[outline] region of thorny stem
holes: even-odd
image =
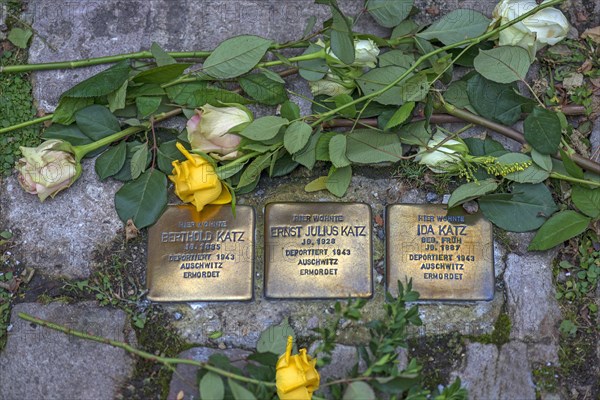
[[[458,108],[448,103],[444,103],[443,106],[446,112],[451,115],[459,118],[465,121],[476,124],[495,131],[520,143],[525,144],[526,141],[522,133],[510,127],[496,123],[479,116]],[[585,169],[596,174],[600,174],[600,165],[592,160],[583,157],[577,154],[572,154],[571,158],[576,164]],[[553,155],[554,158],[561,159],[560,155]]]
[[[550,174],[550,178],[558,179],[580,184],[593,186],[600,187],[600,182],[593,181],[589,180],[580,179],[565,175],[554,172],[553,172],[551,173]]]
[[[130,135],[135,134],[150,128],[152,123],[159,122],[182,113],[182,109],[178,108],[178,109],[163,113],[153,117],[152,122],[146,122],[139,126],[133,126],[120,131],[89,144],[80,146],[74,146],[74,148],[77,160],[81,160],[86,154]]]
[[[153,54],[149,51],[141,51],[139,52],[127,53],[116,55],[76,60],[67,61],[32,64],[16,65],[0,67],[0,73],[13,73],[48,70],[61,69],[71,69],[117,62],[128,59],[139,59],[154,58]],[[210,51],[192,51],[190,52],[169,52],[170,57],[177,58],[191,59],[198,58],[207,58],[211,53]]]
[[[501,31],[544,9],[561,3],[564,0],[551,0],[539,5],[533,9],[510,21],[480,36],[473,38],[464,40],[438,48],[431,52],[423,55],[407,70],[392,82],[381,89],[347,103],[341,106],[324,113],[314,122],[310,125],[314,128],[330,117],[338,113],[345,108],[355,105],[363,101],[379,96],[395,86],[404,80],[424,62],[436,55],[454,48],[476,44],[496,35]]]
[[[18,124],[3,128],[0,129],[0,134],[6,133],[15,130],[23,128],[40,123],[47,121],[52,119],[53,115],[54,114],[49,114],[49,115],[31,120]]]
[[[271,387],[275,387],[275,382],[270,382],[257,380],[229,372],[213,366],[207,363],[186,359],[162,357],[143,351],[122,342],[106,338],[93,335],[62,326],[45,320],[39,319],[26,313],[17,313],[21,319],[73,336],[105,344],[122,349],[145,359],[161,363],[170,368],[174,365],[179,364],[193,365],[216,373],[222,376],[230,378],[242,382]]]

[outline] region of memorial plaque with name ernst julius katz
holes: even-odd
[[[443,205],[394,204],[387,207],[386,228],[387,288],[393,295],[397,295],[397,283],[399,279],[404,285],[407,278],[412,278],[413,288],[420,293],[420,300],[492,300],[494,293],[493,240],[491,223],[480,214],[469,215],[463,212],[457,212],[447,215],[447,207]]]
[[[233,300],[251,300],[253,296],[253,279],[255,218],[253,207],[237,206],[235,218],[230,205],[223,206],[207,205],[199,214],[193,205],[169,205],[159,220],[149,231],[147,276],[148,298],[154,301],[210,301]]]
[[[289,299],[300,298],[315,299],[357,297],[371,297],[373,293],[372,274],[372,265],[371,210],[367,204],[359,203],[272,203],[265,206],[265,296],[271,298]]]

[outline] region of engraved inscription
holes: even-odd
[[[238,207],[238,216],[234,219],[230,207],[207,206],[199,215],[192,206],[170,206],[161,219],[150,231],[148,274],[149,297],[153,300],[179,300],[183,301],[200,300],[246,299],[252,298],[252,270],[254,253],[253,244],[254,219],[252,209],[248,207]],[[216,281],[224,283],[215,287]]]
[[[365,204],[323,203],[279,203],[268,205],[265,212],[266,285],[265,290],[267,297],[304,297],[311,298],[344,297],[350,295],[365,297],[371,296],[371,250],[370,209]],[[353,274],[358,283],[350,282],[350,278]],[[315,290],[315,284],[319,290]]]
[[[445,207],[436,205],[393,205],[388,208],[387,229],[387,245],[388,287],[390,291],[394,292],[397,280],[404,282],[406,277],[412,279],[414,288],[420,292],[422,299],[490,299],[493,295],[494,276],[493,271],[493,243],[491,235],[491,225],[479,215],[446,215]]]

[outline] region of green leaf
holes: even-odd
[[[296,337],[296,336],[286,317],[279,325],[274,325],[261,332],[256,347],[256,351],[260,353],[265,353],[269,352],[278,355],[284,354],[286,349],[288,336]]]
[[[252,70],[265,54],[273,41],[256,36],[250,35],[243,35],[228,39],[220,43],[206,60],[203,65],[203,72],[217,79],[227,79],[236,77]]]
[[[284,146],[289,153],[292,154],[296,153],[304,148],[308,142],[310,138],[312,132],[312,128],[306,123],[302,121],[293,121],[287,128],[284,135]]]
[[[395,66],[387,66],[385,67],[372,69],[355,80],[364,94],[367,95],[380,90],[392,83],[401,75],[406,72],[406,68]],[[381,104],[392,105],[401,105],[403,101],[402,91],[400,87],[396,85],[373,99]]]
[[[68,125],[72,124],[75,120],[75,114],[80,110],[94,104],[93,98],[77,98],[65,97],[63,96],[60,100],[58,105],[54,113],[52,118],[52,122],[64,125]]]
[[[161,46],[154,41],[151,46],[150,50],[155,59],[158,66],[162,66],[177,63],[177,61],[164,50],[160,47]]]
[[[532,159],[535,164],[544,170],[548,172],[552,172],[552,160],[550,155],[547,155],[541,154],[534,149],[532,149],[531,154]]]
[[[416,103],[411,101],[402,105],[393,115],[387,123],[384,130],[388,130],[400,125],[406,121],[411,115]]]
[[[508,231],[519,232],[524,232],[534,230],[540,227],[557,209],[551,194],[546,185],[540,183],[535,185],[527,184],[515,184],[512,189],[512,194],[493,194],[484,196],[479,199],[479,204],[481,209],[485,216],[497,226]]]
[[[149,97],[143,96],[141,97],[137,97],[135,101],[139,113],[141,118],[145,118],[157,111],[161,104],[162,98],[160,97]]]
[[[217,374],[209,370],[202,378],[200,382],[199,387],[200,395],[203,400],[223,400],[225,395],[225,389],[224,384],[221,377]]]
[[[591,220],[591,219],[571,210],[566,210],[557,213],[542,225],[527,248],[531,251],[542,250],[547,250],[572,238],[580,234],[586,230]]]
[[[368,129],[362,130],[358,129],[347,135],[347,143],[346,156],[351,162],[365,164],[371,164],[383,162],[396,162],[400,160],[403,154],[402,145],[398,136],[394,134],[387,134]]]
[[[408,19],[403,21],[394,28],[391,34],[390,38],[395,39],[401,37],[410,35],[416,33],[420,29],[419,25],[415,23],[412,19]]]
[[[330,161],[329,152],[329,143],[332,137],[338,133],[334,131],[330,131],[324,133],[320,138],[317,144],[316,149],[316,159],[319,161]]]
[[[520,118],[522,105],[527,104],[530,100],[523,97],[516,93],[514,85],[502,84],[487,80],[482,76],[477,74],[467,81],[467,90],[469,101],[473,108],[482,116],[508,126],[512,125]]]
[[[426,73],[420,73],[414,76],[413,76],[399,84],[400,94],[402,102],[409,102],[413,101],[415,102],[422,101],[427,95],[429,91],[430,85],[428,81]]]
[[[414,55],[405,53],[399,50],[392,50],[379,55],[379,67],[383,67],[393,65],[401,67],[407,69],[411,67],[414,63],[415,59]]]
[[[237,188],[242,188],[246,186],[250,185],[258,180],[262,171],[270,165],[271,158],[273,154],[271,153],[267,153],[259,156],[254,159],[246,168],[242,174],[238,183]]]
[[[119,89],[128,79],[130,69],[129,60],[124,60],[111,67],[85,80],[62,94],[61,99],[65,97],[75,97],[79,98],[84,97],[97,97],[107,95]]]
[[[58,139],[66,141],[75,146],[83,145],[87,144],[92,143],[92,139],[87,136],[74,124],[66,126],[57,123],[53,124],[45,130],[42,136],[43,139]]]
[[[578,179],[584,179],[584,173],[582,169],[571,159],[571,157],[564,152],[563,149],[559,148],[559,152],[564,166],[567,173],[572,176]]]
[[[307,192],[314,192],[318,191],[325,190],[327,189],[326,182],[327,184],[328,177],[326,176],[322,176],[320,177],[315,179],[307,184],[304,189]]]
[[[147,142],[145,142],[137,148],[133,153],[131,160],[131,173],[132,179],[137,179],[141,174],[145,170],[147,161],[149,155]]]
[[[126,143],[127,147],[127,153],[126,160],[121,170],[116,174],[112,176],[112,178],[123,182],[129,181],[132,179],[131,174],[131,159],[135,151],[142,143],[135,141],[129,141]],[[146,166],[150,165],[151,160],[147,160]]]
[[[409,145],[422,146],[426,146],[430,139],[432,134],[427,126],[426,121],[417,121],[406,125],[401,129],[398,135],[399,139],[401,143]]]
[[[518,163],[529,163],[530,165],[523,170],[510,173],[503,176],[507,179],[521,183],[538,183],[542,182],[549,177],[549,172],[540,168],[536,165],[532,163],[532,159],[527,155],[520,153],[507,153],[497,157],[497,162],[506,165]]]
[[[366,5],[366,9],[377,22],[378,24],[391,29],[407,18],[414,4],[414,0],[369,0]]]
[[[551,155],[557,153],[560,143],[562,132],[560,121],[556,113],[537,106],[532,111],[527,117],[524,122],[524,136],[528,143],[537,151],[542,154],[546,154]]]
[[[329,69],[329,67],[326,62],[325,57],[310,60],[302,61],[298,61],[299,72],[300,76],[304,79],[308,81],[316,81],[321,79],[325,76]],[[320,46],[313,43],[310,43],[306,50],[301,54],[304,55],[311,54],[324,51],[323,47]]]
[[[443,94],[444,100],[452,104],[458,108],[466,108],[470,106],[469,98],[467,92],[467,82],[462,80],[458,80],[451,83]]]
[[[191,107],[194,107],[195,102],[194,98],[194,94],[202,89],[204,89],[208,86],[206,82],[194,82],[190,83],[185,83],[167,87],[165,90],[169,99],[173,102],[180,105],[188,105],[192,104]]]
[[[355,55],[354,42],[351,24],[334,2],[330,3],[332,15],[332,24],[330,29],[331,49],[333,52],[344,64],[349,65],[355,61]]]
[[[417,36],[426,40],[437,39],[445,45],[453,44],[463,40],[476,37],[482,35],[487,29],[491,21],[482,14],[476,11],[468,9],[458,9],[447,14],[435,22]]]
[[[248,390],[230,378],[228,378],[228,383],[231,390],[233,396],[235,400],[256,400],[256,397]]]
[[[286,175],[290,173],[298,167],[299,163],[293,160],[293,156],[289,153],[285,153],[284,155],[277,159],[271,172],[271,177],[277,177]]]
[[[491,192],[495,191],[498,187],[498,183],[492,179],[488,179],[483,181],[471,182],[462,185],[455,189],[448,201],[448,208],[454,207],[474,199]]]
[[[185,160],[185,156],[178,150],[176,146],[177,140],[161,143],[157,152],[157,164],[160,170],[166,174],[171,174],[173,169],[172,162],[177,160],[181,161]]]
[[[260,72],[259,74],[254,74],[240,78],[239,83],[243,90],[253,99],[260,103],[268,105],[277,105],[287,100],[288,98],[284,85],[269,78]]]
[[[225,103],[229,103],[246,104],[250,102],[247,99],[237,93],[217,88],[208,87],[197,90],[190,99],[188,99],[187,106],[196,108],[204,106],[206,104],[210,104],[214,106],[221,106]]]
[[[100,179],[103,180],[114,175],[122,169],[126,159],[127,147],[125,141],[121,141],[118,145],[111,147],[103,153],[96,159],[95,166],[95,170]]]
[[[343,396],[342,400],[376,400],[377,398],[374,391],[366,382],[356,381],[349,384]]]
[[[143,96],[164,96],[166,92],[159,84],[153,83],[146,83],[144,84],[139,84],[136,86],[129,86],[129,89],[127,93],[126,99],[131,100]]]
[[[304,166],[310,170],[313,168],[316,162],[316,147],[319,140],[324,133],[320,131],[316,131],[310,138],[308,143],[305,148],[298,152],[293,154],[293,160]]]
[[[342,168],[337,168],[333,167],[329,175],[326,183],[326,187],[329,192],[338,197],[342,197],[346,192],[350,184],[352,176],[352,171],[351,166],[347,166]]]
[[[141,72],[134,77],[133,81],[137,83],[146,83],[165,84],[177,78],[188,68],[194,64],[184,63],[179,64],[172,64],[155,67]]]
[[[232,176],[233,176],[243,169],[246,163],[230,163],[220,166],[216,169],[216,172],[220,180],[224,180]]]
[[[281,128],[289,123],[287,119],[275,116],[267,116],[256,119],[252,122],[238,134],[242,136],[257,141],[264,141],[275,138]]]
[[[346,157],[346,153],[347,143],[346,135],[342,134],[338,134],[333,136],[329,142],[329,153],[330,159],[333,165],[337,168],[342,168],[347,166],[351,164],[350,160]]]
[[[582,186],[573,186],[571,194],[572,201],[579,210],[590,217],[595,218],[600,217],[600,189],[592,189],[586,188]]]
[[[291,121],[295,120],[300,118],[300,110],[299,106],[295,103],[290,101],[286,101],[281,105],[280,112],[281,116]]]
[[[75,116],[78,128],[87,136],[91,138],[92,140],[97,141],[105,137],[120,131],[121,130],[119,122],[117,119],[106,107],[98,105],[92,105],[77,112]]]
[[[497,157],[508,152],[505,149],[502,144],[488,137],[487,136],[484,140],[476,138],[466,138],[463,140],[467,145],[469,149],[469,153],[474,156],[492,156]]]
[[[121,87],[115,91],[107,95],[107,99],[110,111],[113,112],[125,108],[126,104],[127,89],[129,82],[125,81]]]
[[[480,50],[479,54],[474,60],[474,69],[487,79],[499,83],[510,83],[515,81],[524,80],[529,68],[531,61],[528,51],[521,47],[515,46],[502,46],[488,50]]]
[[[133,181],[125,183],[117,192],[115,196],[115,204],[118,215],[123,222],[132,219],[136,227],[139,229],[152,225],[158,220],[167,203],[167,180],[165,174],[155,169],[150,169]]]
[[[345,106],[350,103],[354,101],[354,98],[348,94],[340,94],[331,98],[335,103],[335,107],[338,108]],[[348,118],[354,118],[357,112],[355,104],[353,104],[342,109],[339,113],[342,116]]]
[[[15,27],[11,29],[7,37],[10,42],[16,46],[22,49],[27,48],[29,41],[33,34],[32,30],[27,29],[23,29]]]

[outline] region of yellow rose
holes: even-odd
[[[279,359],[276,365],[276,380],[277,394],[281,400],[310,400],[314,391],[318,389],[320,381],[320,376],[315,368],[316,360],[306,354],[306,349],[301,349],[297,355],[291,355],[293,344],[293,339],[290,335],[287,342],[286,351]]]
[[[184,202],[194,204],[199,212],[208,204],[227,204],[231,202],[232,197],[228,189],[219,179],[211,163],[199,155],[189,153],[180,142],[175,145],[179,150],[188,160],[181,162],[177,160],[172,163],[173,168],[173,175],[168,177],[175,184],[175,194]]]

